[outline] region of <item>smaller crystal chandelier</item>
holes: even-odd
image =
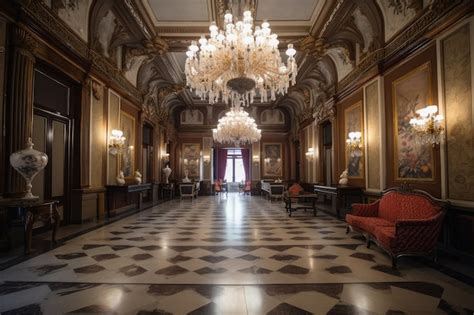
[[[346,142],[349,146],[351,152],[356,151],[360,151],[362,146],[362,133],[358,131],[356,132],[349,132],[347,141]]]
[[[115,129],[111,131],[111,135],[109,141],[109,153],[113,155],[118,155],[116,154],[122,153],[125,143],[126,138],[124,137],[123,136],[123,132],[120,130],[115,130]]]
[[[411,119],[410,124],[414,130],[415,133],[419,138],[422,144],[430,144],[434,146],[441,142],[444,131],[444,127],[442,126],[442,122],[444,119],[443,115],[437,114],[439,108],[435,105],[431,105],[424,108],[420,109],[416,111],[417,117]]]
[[[219,120],[217,128],[213,130],[213,136],[214,140],[220,143],[225,143],[232,144],[238,147],[242,144],[253,143],[259,141],[261,138],[261,130],[258,129],[254,119],[250,117],[248,113],[239,106],[234,107]]]

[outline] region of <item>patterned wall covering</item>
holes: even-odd
[[[367,164],[367,188],[378,190],[383,189],[380,186],[381,168],[380,161],[381,147],[380,143],[381,139],[381,133],[379,121],[380,117],[379,103],[380,101],[378,91],[378,81],[375,81],[365,87],[365,110],[367,131],[365,135],[366,139],[365,145],[367,154],[366,158]]]
[[[447,37],[442,42],[443,64],[443,73],[446,113],[447,133],[448,197],[452,199],[461,200],[474,201],[474,114],[472,94],[472,69],[470,44],[473,35],[471,34],[470,25],[467,24]]]
[[[92,162],[90,165],[90,181],[92,187],[103,187],[104,183],[103,182],[103,155],[106,148],[106,136],[104,110],[104,100],[103,93],[104,87],[94,82],[91,85],[91,91],[94,84],[100,93],[91,93],[91,147],[94,148],[90,153],[90,158]]]

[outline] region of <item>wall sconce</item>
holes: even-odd
[[[203,155],[203,161],[205,165],[206,163],[206,165],[210,163],[210,156],[208,155]]]
[[[260,158],[258,155],[254,155],[252,158],[253,160],[253,164],[256,168],[257,167],[259,166]]]
[[[116,155],[123,152],[124,147],[126,138],[124,137],[123,136],[123,131],[115,129],[111,131],[111,135],[109,139],[109,153],[113,155]]]
[[[169,153],[165,153],[167,152],[161,154],[163,162],[165,163],[169,162]]]
[[[309,161],[313,161],[314,157],[314,148],[308,148],[308,150],[305,154],[305,155],[308,160]]]
[[[444,127],[441,125],[444,118],[441,114],[435,115],[438,111],[438,107],[435,105],[431,105],[424,108],[420,109],[416,111],[417,117],[411,119],[410,124],[414,130],[415,133],[419,138],[423,144],[430,144],[433,146],[440,143],[444,132]]]
[[[183,163],[187,165],[188,164],[188,160],[189,159],[185,158],[183,159]]]
[[[350,151],[361,151],[362,145],[361,138],[362,140],[362,133],[358,131],[356,132],[351,132],[348,134],[348,138],[346,141],[346,142],[349,146]]]
[[[267,165],[270,161],[270,158],[265,158],[264,161]]]

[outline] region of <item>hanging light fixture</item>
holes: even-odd
[[[239,106],[230,108],[232,109],[224,115],[226,116],[219,119],[217,128],[213,130],[213,136],[214,140],[220,143],[225,143],[234,145],[238,147],[242,144],[250,144],[259,141],[261,138],[261,130],[258,129],[254,119],[250,117],[248,113]]]
[[[414,130],[417,135],[419,140],[424,144],[431,144],[433,147],[441,142],[444,131],[444,127],[442,126],[442,122],[444,119],[443,115],[437,114],[439,108],[435,105],[431,105],[424,108],[420,109],[416,111],[417,117],[411,119],[410,124]]]
[[[243,102],[244,106],[253,103],[254,97],[258,94],[263,102],[268,102],[268,93],[272,101],[276,100],[276,95],[287,93],[289,86],[296,84],[297,66],[294,56],[297,52],[290,43],[285,53],[288,57],[287,64],[283,63],[278,47],[279,42],[277,34],[272,34],[269,23],[265,21],[259,26],[254,27],[251,11],[244,11],[243,21],[236,21],[231,13],[227,12],[224,17],[224,29],[220,30],[214,21],[209,28],[210,32],[209,37],[202,36],[198,43],[194,40],[186,53],[187,57],[185,68],[186,81],[189,88],[194,91],[203,100],[208,99],[210,104],[214,104],[220,99],[227,104],[235,105]]]

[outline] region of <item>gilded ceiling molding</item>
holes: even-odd
[[[151,38],[150,31],[149,33],[148,29],[133,5],[131,0],[124,0],[125,5],[126,5],[129,10],[130,13],[133,17],[140,28],[147,38]]]
[[[446,12],[451,8],[461,4],[464,0],[434,0],[433,2],[421,17],[420,17],[406,29],[396,37],[386,46],[370,53],[357,65],[355,69],[339,82],[337,86],[338,92],[342,91],[357,80],[361,75],[379,63],[387,59],[412,44],[428,31],[431,25],[439,19],[446,16]]]
[[[21,10],[30,18],[38,23],[43,29],[56,38],[74,53],[84,60],[92,63],[92,67],[99,71],[102,75],[115,83],[123,91],[129,95],[138,104],[142,104],[142,96],[139,92],[128,80],[124,78],[121,72],[100,54],[89,48],[87,44],[76,34],[58,17],[53,14],[42,1],[32,0],[16,0],[21,6]]]
[[[169,109],[166,105],[167,102],[172,95],[176,95],[184,89],[184,85],[177,84],[162,86],[156,84],[150,88],[148,92],[144,98],[144,102],[142,108],[144,113],[146,113],[151,120],[160,123],[167,122],[169,118]]]

